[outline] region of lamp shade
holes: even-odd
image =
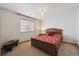
[[[39,31],[39,34],[45,34],[46,33],[46,29],[45,28],[41,28]]]

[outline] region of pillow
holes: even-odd
[[[50,36],[53,36],[54,34],[54,32],[48,32],[49,37]]]
[[[56,34],[60,34],[60,32],[58,31],[56,31],[52,33]]]

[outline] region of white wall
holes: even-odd
[[[77,40],[78,42],[77,41],[79,47],[79,9],[78,7],[77,14]]]
[[[63,29],[63,37],[64,35],[63,41],[72,43],[76,43],[77,39],[76,41],[76,13],[74,12],[55,12],[54,10],[54,13],[50,14],[46,16],[46,15],[43,16],[42,25],[42,27],[47,28],[59,28]]]
[[[1,8],[0,10],[0,49],[1,47]]]
[[[20,30],[20,22],[19,24],[20,20],[20,16],[19,16],[16,14],[10,11],[6,10],[2,9],[4,10],[1,10],[2,13],[1,16],[2,14],[1,19],[1,43],[3,43],[9,40],[18,39],[20,40],[20,42],[28,40],[34,35],[37,33],[35,31],[31,32],[21,33]]]
[[[0,9],[2,7],[2,3],[0,3]]]

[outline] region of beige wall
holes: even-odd
[[[77,41],[79,47],[79,9],[78,7],[77,14],[77,40],[78,42]]]
[[[55,12],[57,11],[53,12],[53,14],[48,15],[43,18],[42,23],[42,27],[45,28],[58,28],[63,29],[63,40],[64,42],[75,43],[76,44],[77,43],[76,34],[76,13],[74,12],[62,12],[64,13],[60,12]]]
[[[1,8],[0,10],[0,49],[1,47]]]
[[[15,13],[12,12],[7,10],[1,10],[2,14],[1,19],[1,43],[3,43],[9,40],[18,39],[19,39],[20,42],[28,40],[30,40],[30,38],[36,34],[37,34],[36,31],[29,32],[23,33],[20,32],[20,18],[21,20],[20,16]],[[40,22],[36,21],[35,20],[36,24],[37,25],[39,25],[36,27],[39,27]],[[38,22],[38,23],[37,24],[37,22]]]

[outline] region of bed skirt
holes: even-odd
[[[45,42],[32,38],[31,39],[31,45],[39,49],[45,53],[51,56],[57,56],[57,51],[58,53],[56,46],[53,44],[52,44]]]

